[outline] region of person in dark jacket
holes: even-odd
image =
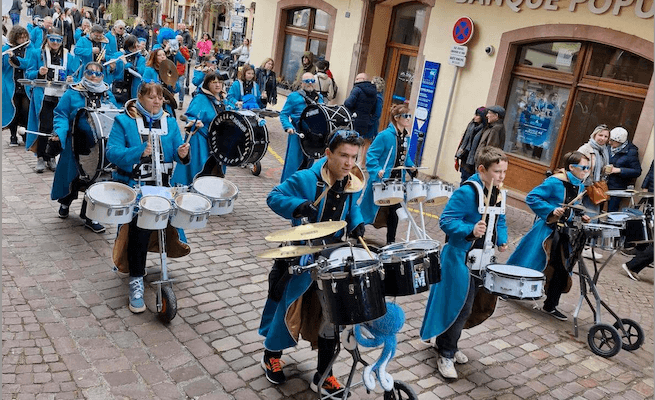
[[[274,66],[274,60],[270,57],[265,59],[259,68],[255,71],[256,77],[256,81],[258,84],[262,93],[262,100],[265,100],[266,104],[270,104],[275,105],[277,102],[277,84],[276,75],[273,70]]]
[[[626,129],[622,127],[615,127],[610,132],[610,155],[608,169],[611,164],[611,171],[605,171],[610,173],[607,180],[608,189],[613,190],[622,190],[627,189],[628,185],[634,184],[635,179],[641,175],[641,167],[638,156],[638,148],[633,144],[628,141],[628,133]],[[608,212],[615,212],[619,210],[621,198],[612,196],[608,203]]]
[[[480,107],[475,110],[475,115],[467,127],[455,155],[456,162],[459,164],[459,169],[461,176],[461,183],[463,184],[471,176],[475,173],[475,156],[478,144],[482,133],[485,129],[487,125],[486,115],[487,111],[485,107]]]
[[[377,89],[370,81],[366,73],[359,73],[356,77],[354,86],[348,98],[345,100],[344,105],[351,113],[357,113],[353,120],[353,129],[358,132],[363,136],[365,140],[372,141],[372,138],[368,137],[370,131],[373,123],[377,101]]]
[[[651,193],[654,191],[654,162],[651,162],[651,165],[649,170],[642,183],[641,188]]]
[[[39,5],[35,6],[33,14],[35,16],[39,16],[42,18],[53,15],[53,10],[47,6],[46,1],[47,0],[40,0],[40,1]]]
[[[505,129],[503,120],[505,115],[505,110],[502,106],[494,105],[495,106],[488,107],[486,116],[488,123],[487,127],[483,131],[481,135],[480,140],[476,147],[476,154],[483,148],[487,146],[492,146],[502,150],[505,142]]]

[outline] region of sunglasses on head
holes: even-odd
[[[589,165],[585,165],[583,166],[579,164],[571,164],[572,166],[580,169],[584,171],[586,171],[590,169],[590,167]]]
[[[47,38],[50,41],[54,43],[62,43],[63,41],[63,37],[58,35],[48,35]]]
[[[102,71],[86,70],[84,73],[85,75],[90,76],[96,77],[100,77],[104,75]]]
[[[142,84],[159,83],[159,81],[155,79],[143,79],[142,82]]]
[[[337,137],[339,137],[343,139],[355,138],[360,136],[358,132],[357,131],[349,130],[339,130],[333,135],[328,144],[328,147],[332,144]]]
[[[302,82],[308,84],[312,84],[316,82],[317,81],[313,78],[309,79],[303,79]]]

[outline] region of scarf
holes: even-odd
[[[607,146],[598,144],[594,139],[590,139],[588,143],[591,147],[596,157],[592,170],[589,176],[586,180],[589,184],[601,180],[602,173],[603,167],[609,163],[609,152]]]
[[[628,141],[627,140],[619,146],[615,148],[610,148],[611,157],[613,157],[622,150],[628,145]]]
[[[106,92],[109,88],[109,86],[103,81],[101,81],[97,83],[93,82],[85,77],[83,77],[81,81],[82,86],[88,91],[94,93],[102,93]]]
[[[218,97],[216,96],[210,91],[206,89],[201,87],[201,92],[207,96],[210,101],[211,101],[217,114],[219,111],[223,111],[225,107],[221,102],[222,98],[222,93],[224,92],[218,92]]]
[[[582,180],[578,178],[569,171],[567,171],[566,174],[569,180],[569,182],[575,186],[579,187],[581,185],[582,181]]]
[[[152,128],[153,121],[158,121],[162,118],[163,114],[163,108],[156,114],[152,114],[144,108],[142,104],[137,100],[136,103],[136,107],[139,112],[144,116],[145,116],[150,128]]]

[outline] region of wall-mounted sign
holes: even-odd
[[[579,5],[586,3],[587,8],[591,13],[600,15],[610,11],[616,16],[620,16],[623,10],[629,8],[634,8],[634,14],[639,18],[646,19],[653,18],[655,14],[655,2],[644,0],[606,0],[602,1],[590,0],[570,0],[568,3],[568,12],[576,12]],[[559,0],[504,0],[488,1],[472,0],[455,0],[456,3],[467,4],[474,4],[482,6],[490,6],[494,4],[498,6],[506,6],[516,13],[526,9],[544,9],[550,11],[557,11],[560,9]]]
[[[421,83],[415,113],[414,123],[410,140],[409,152],[416,165],[420,165],[425,141],[427,133],[434,96],[440,68],[440,63],[425,61]]]
[[[474,28],[473,21],[468,17],[465,16],[458,19],[455,24],[453,28],[453,38],[456,43],[460,45],[463,45],[469,42],[472,37],[474,32]]]
[[[464,67],[466,62],[466,57],[468,48],[466,46],[452,45],[448,63],[448,64],[453,65],[459,67]]]

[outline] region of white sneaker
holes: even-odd
[[[468,362],[469,360],[468,358],[462,351],[458,350],[454,355],[454,359],[456,363],[460,364],[464,364]]]
[[[632,280],[637,281],[639,281],[640,280],[637,274],[636,273],[633,275],[632,271],[630,271],[626,264],[622,264],[622,268]]]
[[[601,260],[603,257],[603,255],[599,253],[595,252],[593,252],[591,248],[585,248],[582,252],[582,256],[585,258],[591,259],[595,257],[596,260]]]
[[[456,370],[454,366],[454,359],[444,357],[439,354],[437,362],[438,369],[442,376],[447,379],[457,379],[458,377]]]
[[[38,173],[43,173],[46,167],[46,164],[43,158],[39,157],[37,160],[37,165],[36,163],[35,171]]]

